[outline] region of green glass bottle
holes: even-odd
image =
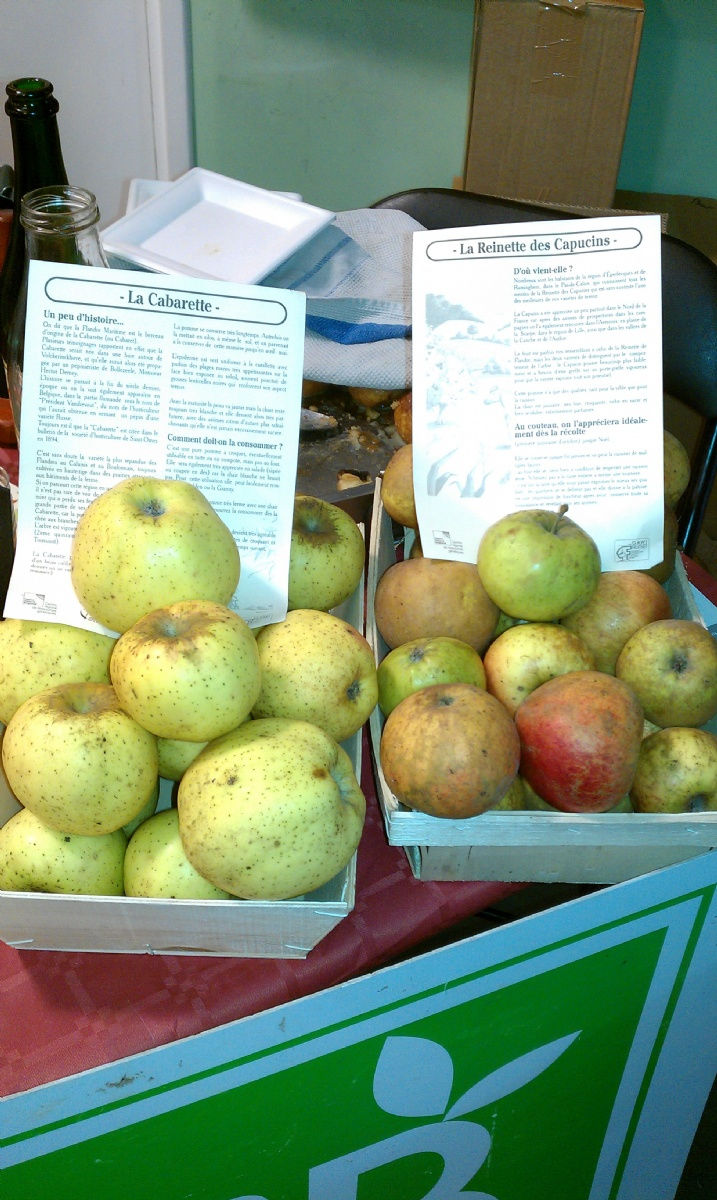
[[[12,136],[14,167],[13,219],[4,263],[0,277],[0,355],[5,370],[8,337],[27,259],[25,232],[20,220],[22,196],[35,188],[68,183],[62,152],[57,117],[59,106],[51,81],[27,76],[7,83],[5,111],[9,117]]]

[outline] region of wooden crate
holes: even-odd
[[[277,901],[229,900],[164,900],[143,898],[48,894],[0,891],[0,940],[19,949],[54,950],[266,958],[305,958],[309,951],[352,911],[355,902],[356,854],[346,867],[324,886],[296,899]],[[334,611],[363,632],[364,586],[363,579],[352,598]],[[0,826],[20,809],[0,769]],[[357,778],[361,778],[362,735],[360,730],[343,744],[351,759]],[[172,783],[162,781],[158,808],[170,806],[172,799]]]
[[[569,814],[540,811],[489,811],[469,819],[434,818],[404,807],[390,790],[381,769],[379,750],[384,717],[377,707],[370,720],[370,738],[379,800],[389,844],[404,847],[415,877],[428,880],[487,880],[603,884],[619,882],[712,850],[717,846],[717,814],[672,815],[631,813]],[[380,479],[376,484],[370,540],[367,592],[366,634],[379,663],[388,650],[375,625],[373,602],[378,578],[396,559],[394,528],[380,501]],[[676,617],[703,622],[696,605],[679,555],[674,573],[666,585]],[[707,727],[717,734],[717,718]]]

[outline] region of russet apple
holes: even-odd
[[[122,481],[97,496],[78,519],[71,548],[71,578],[76,595],[90,617],[109,630],[122,633],[149,611],[183,600],[206,600],[228,605],[236,589],[240,572],[239,552],[231,532],[202,493],[194,486],[181,480],[134,477]]]
[[[350,624],[334,614],[312,609],[297,609],[289,612],[283,621],[263,627],[255,639],[259,657],[261,685],[252,713],[255,718],[282,717],[311,722],[327,732],[340,743],[359,730],[372,713],[378,698],[377,672],[373,652],[367,640]]]
[[[353,594],[362,576],[365,558],[365,543],[359,526],[350,514],[337,505],[319,498],[296,494],[294,501],[293,522],[290,546],[288,588],[288,609],[309,608],[328,610],[339,605]]]
[[[2,761],[9,785],[19,802],[38,816],[46,824],[61,832],[86,836],[104,834],[120,829],[141,811],[155,791],[158,773],[157,739],[123,710],[113,688],[108,684],[78,683],[59,685],[35,694],[22,704],[8,723],[2,742]]]
[[[417,529],[418,523],[416,511],[413,478],[413,452],[411,444],[407,444],[395,450],[384,470],[381,485],[381,498],[384,508],[390,517],[399,524],[408,528]]]
[[[490,644],[483,657],[487,690],[503,703],[511,716],[532,691],[550,678],[573,671],[594,669],[595,665],[593,654],[580,637],[558,624],[531,622],[516,624],[508,628]]]
[[[470,563],[420,557],[405,559],[390,566],[379,578],[374,597],[374,614],[377,628],[390,649],[422,637],[447,636],[466,642],[481,654],[489,642],[498,619],[498,609],[485,590],[476,566]]]
[[[22,619],[7,618],[0,622],[0,721],[6,725],[22,702],[43,689],[63,683],[88,682],[109,683],[109,662],[115,638],[66,624]]]
[[[717,714],[717,645],[705,627],[696,621],[670,618],[651,622],[636,631],[628,640],[618,656],[615,669],[617,677],[629,684],[638,696],[647,719],[660,727],[704,725]]]
[[[83,895],[123,896],[123,867],[127,838],[121,829],[109,833],[87,836],[56,830],[48,825],[29,809],[23,808],[12,816],[0,829],[0,889],[9,891]]]
[[[511,616],[531,621],[556,621],[583,606],[595,590],[601,571],[599,550],[590,535],[566,515],[567,505],[556,513],[544,510],[524,510],[505,516],[487,528],[479,545],[477,563],[483,586],[500,610]]]
[[[636,811],[650,813],[691,813],[717,810],[717,736],[706,730],[685,726],[659,729],[643,740],[631,792],[632,803]]]
[[[433,638],[420,638],[397,647],[390,651],[377,668],[378,704],[386,717],[404,697],[423,687],[438,683],[467,682],[485,689],[486,677],[481,657],[473,647],[457,639],[441,636]]]
[[[561,624],[579,636],[592,651],[597,669],[612,674],[620,651],[633,633],[646,624],[672,616],[672,607],[668,594],[659,582],[651,576],[640,571],[628,571],[602,572],[593,594],[585,605],[576,612],[563,618]]]
[[[189,899],[230,899],[231,894],[202,877],[188,860],[180,837],[178,812],[174,807],[154,814],[139,827],[129,839],[124,858],[124,888],[126,896],[143,897]]]
[[[636,695],[628,685],[613,676],[597,671],[578,671],[553,678],[534,690],[516,711],[515,720],[521,743],[521,775],[540,797],[558,809],[568,812],[600,812],[611,808],[629,792],[635,773],[643,732],[643,713]]]
[[[408,807],[437,817],[454,818],[472,817],[499,804],[512,785],[518,771],[520,748],[516,727],[503,705],[482,689],[466,683],[432,685],[409,695],[394,708],[385,723],[380,744],[380,759],[386,782],[397,798]]]
[[[359,843],[365,819],[365,799],[354,774],[349,755],[327,733],[309,722],[278,718],[253,720],[208,745],[188,768],[179,785],[177,802],[180,834],[187,858],[201,875],[232,894],[248,899],[285,899],[312,891],[333,878],[351,859]]]
[[[239,615],[223,605],[197,600],[168,605],[143,616],[118,639],[110,663],[111,679],[121,705],[138,723],[159,737],[199,742],[207,741],[228,731],[246,720],[258,696],[261,682],[257,644],[251,629]]]
[[[393,420],[396,431],[401,439],[406,443],[412,443],[412,390],[404,393],[392,402]]]

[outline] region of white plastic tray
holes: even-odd
[[[257,283],[332,220],[334,214],[287,195],[273,192],[197,167],[167,186],[160,188],[101,233],[107,254],[149,270],[242,283]]]
[[[427,880],[485,880],[605,884],[623,881],[717,848],[717,813],[687,815],[627,813],[580,815],[539,811],[487,812],[469,819],[441,819],[411,810],[400,803],[387,784],[380,765],[380,742],[384,719],[378,706],[370,719],[370,738],[379,800],[389,844],[404,847],[415,877]],[[366,635],[379,663],[389,650],[376,627],[373,602],[378,578],[396,559],[392,524],[380,501],[380,483],[377,479],[373,510],[367,589]],[[704,622],[697,608],[679,555],[674,573],[666,586],[676,617]],[[717,734],[717,717],[707,727]]]

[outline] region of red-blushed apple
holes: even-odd
[[[206,600],[227,605],[236,590],[240,572],[239,552],[232,533],[203,494],[196,487],[182,480],[135,477],[123,480],[98,495],[83,512],[76,526],[71,549],[71,578],[76,595],[92,619],[108,629],[122,633],[149,611],[183,600]]]
[[[568,812],[597,812],[609,809],[628,793],[633,781],[643,734],[643,713],[636,695],[628,685],[610,675],[595,671],[578,671],[553,678],[540,686],[524,701],[515,714],[521,749],[520,773],[537,794],[556,808]]]
[[[532,691],[550,678],[573,671],[593,669],[595,665],[592,653],[577,635],[557,624],[535,622],[516,624],[506,629],[486,650],[483,659],[487,690],[503,703],[511,716]]]
[[[390,566],[378,580],[374,600],[374,614],[377,628],[390,649],[421,637],[449,636],[468,643],[481,653],[488,644],[498,619],[498,609],[485,590],[475,565],[464,562],[410,557]]]
[[[437,817],[462,818],[475,816],[500,803],[516,777],[520,755],[520,747],[515,724],[501,703],[482,689],[466,683],[432,685],[409,695],[394,708],[385,723],[380,744],[380,759],[386,782],[397,798],[408,807]]]
[[[654,621],[672,617],[672,607],[669,597],[663,586],[650,575],[637,571],[602,572],[594,593],[583,607],[576,612],[563,618],[561,624],[579,636],[591,650],[594,656],[596,669],[613,674],[618,655],[627,641],[639,628]]]
[[[372,713],[378,698],[377,672],[372,648],[360,632],[337,615],[319,610],[297,609],[289,612],[283,621],[262,627],[256,638],[261,676],[260,690],[252,711],[253,718],[288,718],[311,722],[327,732],[340,743],[359,730]]]
[[[636,811],[648,813],[678,813],[717,812],[717,736],[706,730],[685,726],[659,729],[643,740],[631,792],[632,803]]]
[[[121,635],[115,646],[110,663],[111,678],[122,707],[141,725],[159,737],[199,742],[207,741],[228,731],[246,720],[259,693],[260,673],[256,640],[250,628],[240,616],[223,605],[199,600],[179,602],[148,613]]]
[[[505,516],[487,528],[479,544],[477,563],[480,576],[487,593],[504,613],[530,621],[556,621],[583,606],[595,590],[601,571],[600,552],[590,535],[566,515],[567,506],[562,506],[557,513],[544,510],[523,510]]]
[[[351,515],[339,506],[320,498],[299,494],[295,496],[289,562],[288,589],[288,609],[302,609],[307,608],[329,610],[339,605],[353,594],[362,576],[365,558],[365,544],[360,528]]]
[[[546,801],[519,775],[522,786],[523,798],[523,809],[530,810],[545,811],[555,813],[562,811]],[[634,811],[629,795],[624,795],[615,805],[604,811],[606,815],[617,813],[628,813]]]
[[[631,636],[618,656],[615,670],[617,677],[628,683],[638,696],[647,719],[660,727],[704,725],[717,714],[717,645],[708,630],[697,621],[672,618],[652,622],[638,630]]]
[[[377,672],[379,706],[386,716],[408,695],[422,687],[438,683],[466,682],[485,688],[486,678],[481,657],[473,647],[455,638],[436,637],[417,639],[391,650],[379,664]]]

